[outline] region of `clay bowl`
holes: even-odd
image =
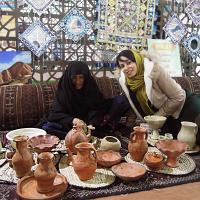
[[[167,118],[163,116],[151,115],[146,116],[144,118],[145,120],[152,129],[156,129],[156,130],[162,127],[164,124]]]
[[[177,159],[181,154],[185,152],[187,148],[187,144],[183,142],[176,140],[161,140],[156,143],[156,147],[163,153],[168,156],[165,164],[170,167],[177,167],[179,165],[177,161]]]
[[[134,181],[139,179],[143,176],[144,176],[146,172],[146,168],[143,166],[139,164],[133,163],[128,163],[122,162],[124,163],[121,163],[117,165],[112,166],[112,168],[111,169],[114,174],[121,179],[125,181]]]
[[[164,162],[164,158],[162,154],[157,152],[147,152],[144,157],[144,162],[150,170],[155,171],[156,171],[160,170],[163,166]]]
[[[52,150],[59,142],[60,141],[58,137],[57,136],[46,134],[48,135],[41,135],[33,137],[32,138],[28,140],[28,145],[35,151],[39,153],[44,152],[48,152]]]
[[[110,167],[117,164],[121,162],[122,158],[119,152],[117,152],[110,150],[100,150],[96,152],[97,154],[97,163],[102,166],[105,167]]]

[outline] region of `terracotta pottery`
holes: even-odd
[[[160,170],[163,166],[164,162],[164,158],[162,154],[157,152],[147,152],[144,157],[144,162],[150,170],[155,171],[156,171]]]
[[[123,162],[125,163],[121,163],[117,165],[112,166],[112,168],[111,169],[114,174],[121,179],[125,181],[132,181],[140,179],[141,177],[145,175],[146,171],[145,167],[139,164],[133,163],[127,163]]]
[[[177,161],[178,156],[179,156],[186,151],[187,147],[187,144],[183,142],[176,140],[161,140],[156,143],[156,147],[163,153],[168,156],[165,164],[170,167],[177,167],[179,165]]]
[[[13,168],[12,161],[12,157],[14,156],[15,152],[16,151],[6,151],[5,156],[6,159],[9,164],[9,167]]]
[[[97,154],[97,163],[102,166],[106,167],[110,167],[117,164],[121,162],[122,158],[119,152],[117,152],[110,150],[100,150],[96,152]]]
[[[53,185],[54,185],[54,190],[50,192],[46,193],[39,193],[37,190],[37,182],[34,176],[26,176],[21,179],[17,182],[17,187],[16,191],[19,197],[24,200],[51,200],[56,199],[64,194],[68,186],[67,180],[66,180],[65,176],[61,175],[62,174],[57,174],[57,176],[55,177]]]
[[[32,138],[28,140],[28,145],[35,151],[39,153],[44,152],[48,152],[52,150],[59,142],[60,141],[58,137],[53,135],[48,134],[46,135],[41,135],[33,137]]]
[[[32,155],[28,148],[27,147],[27,143],[28,137],[26,136],[17,136],[14,138],[14,142],[16,142],[16,151],[12,158],[12,163],[14,171],[15,169],[16,175],[19,179],[20,178],[26,175],[31,172],[31,168],[33,164],[33,160]]]
[[[177,139],[180,141],[184,142],[188,144],[187,150],[191,150],[195,147],[196,143],[196,136],[198,131],[198,127],[196,123],[191,122],[187,121],[182,121],[181,123],[182,125],[180,130],[177,136]]]
[[[54,185],[53,185],[55,177],[56,177],[57,173],[57,171],[53,163],[53,159],[54,157],[52,153],[46,152],[42,152],[44,153],[39,154],[38,158],[39,162],[39,164],[36,169],[34,173],[35,178],[37,182],[37,191],[40,193],[46,193],[50,192],[54,190]]]
[[[86,126],[83,122],[83,124],[74,126],[73,127],[67,134],[65,138],[65,143],[66,147],[70,149],[71,152],[76,153],[76,150],[75,145],[82,142],[89,142],[89,139],[91,135],[91,130],[89,129],[88,133],[86,136],[85,127]]]
[[[88,180],[92,178],[94,174],[97,167],[97,158],[96,151],[93,145],[89,143],[85,142],[84,142],[77,144],[75,147],[77,151],[77,155],[72,157],[72,154],[69,152],[71,160],[72,160],[72,165],[76,174],[77,174],[80,180]]]
[[[143,127],[136,126],[133,130],[135,130],[131,133],[130,138],[130,140],[128,146],[128,150],[130,154],[132,159],[136,161],[142,161],[146,152],[148,151],[147,136],[147,132],[145,128]]]

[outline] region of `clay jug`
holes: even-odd
[[[83,142],[78,144],[75,147],[77,151],[77,155],[72,157],[72,152],[71,154],[69,150],[69,156],[72,161],[72,165],[76,174],[77,174],[80,180],[88,180],[92,178],[94,174],[97,167],[97,160],[96,151],[94,147],[91,143]]]
[[[184,142],[189,145],[188,146],[187,149],[190,150],[191,150],[195,147],[196,141],[196,136],[198,131],[198,127],[196,123],[191,122],[187,121],[182,121],[181,123],[182,125],[180,130],[177,136],[177,139],[180,141]]]
[[[33,164],[33,160],[32,155],[28,148],[27,147],[27,143],[28,137],[26,136],[17,136],[14,138],[14,142],[16,142],[16,151],[12,158],[12,164],[14,171],[15,169],[16,175],[19,179],[20,178],[31,172],[31,168]]]
[[[80,124],[82,125],[74,125],[72,129],[68,132],[65,138],[65,143],[66,147],[70,149],[73,153],[76,153],[76,150],[75,145],[81,142],[89,142],[89,139],[91,135],[91,128],[88,126],[89,129],[87,134],[86,136],[87,125],[86,127],[85,123]]]
[[[146,152],[148,151],[147,136],[147,132],[145,128],[143,127],[136,126],[133,130],[135,130],[131,133],[130,138],[130,140],[128,146],[128,150],[133,160],[138,161],[142,161]]]
[[[57,171],[54,165],[53,160],[54,156],[52,153],[48,152],[42,152],[44,153],[40,153],[38,157],[39,164],[36,169],[34,173],[35,178],[37,182],[37,186],[36,188],[39,193],[46,193],[50,192],[54,190],[54,185],[53,185],[55,177],[56,177],[57,173]]]

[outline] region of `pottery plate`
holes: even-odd
[[[78,176],[75,172],[72,166],[67,165],[65,161],[67,160],[65,159],[67,158],[63,157],[60,162],[59,165],[59,169],[60,173],[64,175],[67,179],[69,184],[72,184],[70,185],[86,188],[99,188],[107,186],[113,183],[114,182],[116,177],[115,176],[112,172],[111,170],[103,168],[97,168],[95,173],[92,179],[85,181],[81,181]]]
[[[164,166],[163,168],[158,171],[155,172],[160,173],[172,175],[183,175],[188,174],[193,171],[196,167],[196,165],[192,158],[186,154],[182,154],[178,159],[179,166],[174,168],[169,167],[165,165]],[[131,163],[138,163],[138,162],[133,160],[130,155],[129,152],[125,157],[126,162]],[[161,153],[157,148],[153,147],[149,147],[148,150],[149,151],[159,151]],[[142,162],[139,163],[147,168],[147,170],[152,171]]]

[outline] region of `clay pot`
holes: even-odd
[[[150,170],[155,171],[156,171],[160,170],[163,166],[164,162],[164,158],[163,155],[157,152],[147,152],[144,157],[144,162]]]
[[[36,188],[39,193],[46,193],[50,192],[54,190],[54,185],[53,185],[55,177],[56,177],[57,173],[57,171],[53,163],[53,159],[54,157],[52,153],[46,152],[42,152],[44,153],[39,154],[38,158],[39,162],[39,164],[36,169],[34,173],[35,178],[37,182],[37,188]]]
[[[128,150],[130,154],[132,159],[136,161],[142,161],[146,152],[148,151],[147,136],[147,132],[145,128],[143,127],[136,126],[133,130],[135,130],[131,133],[130,138],[130,140],[128,146]]]
[[[107,150],[120,151],[121,147],[121,143],[120,142],[116,137],[111,136],[107,136],[105,137],[101,140],[100,149],[103,150]]]
[[[26,136],[17,136],[14,138],[14,142],[16,142],[16,151],[12,158],[12,163],[14,171],[15,169],[16,175],[19,179],[20,178],[26,175],[31,172],[31,168],[33,164],[33,160],[31,152],[29,151],[27,147],[27,143],[28,137]]]
[[[188,145],[186,143],[176,140],[161,140],[156,143],[156,147],[164,154],[167,155],[167,159],[165,164],[170,167],[176,167],[180,164],[177,161],[177,159],[180,155],[186,151]]]
[[[97,158],[96,151],[93,145],[89,143],[85,142],[84,142],[77,144],[75,147],[77,151],[77,155],[72,157],[72,155],[69,150],[70,158],[72,161],[72,165],[76,174],[77,174],[80,180],[88,180],[92,178],[96,170],[97,166]]]
[[[75,145],[82,142],[89,142],[89,139],[91,135],[91,131],[89,128],[89,131],[87,135],[86,134],[84,130],[85,129],[85,125],[84,123],[81,125],[74,125],[72,129],[68,132],[65,138],[65,143],[66,147],[70,149],[71,152],[76,153],[76,150]]]

